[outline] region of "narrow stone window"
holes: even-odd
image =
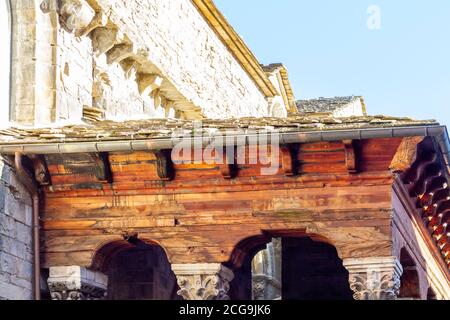
[[[0,0],[0,30],[2,30],[0,33],[0,83],[0,127],[5,127],[9,124],[10,108],[10,96],[11,62],[11,25],[10,4],[10,0]]]

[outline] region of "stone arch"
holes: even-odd
[[[177,293],[179,289],[175,276],[165,250],[160,244],[155,241],[147,239],[142,239],[132,235],[125,240],[114,241],[102,244],[98,249],[95,254],[92,261],[91,269],[100,271],[108,276],[108,282],[107,299],[112,300],[160,300],[179,299]]]
[[[262,234],[242,239],[235,247],[232,253],[230,261],[228,262],[228,266],[234,270],[234,278],[230,284],[230,290],[229,294],[232,299],[237,300],[251,300],[254,295],[254,282],[253,265],[255,256],[267,249],[267,245],[273,240],[269,234]]]
[[[98,245],[94,252],[92,256],[91,263],[89,268],[96,271],[105,272],[107,271],[112,258],[123,251],[130,249],[135,248],[137,243],[144,243],[151,246],[157,246],[161,247],[164,251],[167,257],[168,257],[167,251],[165,249],[160,243],[156,241],[143,238],[131,237],[126,239],[122,239],[112,240],[106,241]]]
[[[326,243],[330,245],[335,246],[332,240],[325,236],[317,233],[310,233],[303,230],[280,230],[264,231],[260,234],[246,237],[246,238],[238,240],[235,245],[228,261],[226,264],[230,269],[237,269],[241,267],[247,255],[258,252],[262,249],[274,238],[297,238],[308,237],[316,241]]]
[[[283,238],[282,282],[283,290],[282,289],[283,299],[290,300],[353,300],[353,293],[350,287],[348,270],[343,266],[343,261],[339,256],[337,248],[328,241],[323,241],[322,237],[310,237],[292,238]]]
[[[418,273],[416,264],[414,260],[406,248],[402,248],[400,254],[400,262],[403,268],[403,273],[400,279],[400,292],[398,298],[401,299],[421,299],[420,279]]]
[[[322,296],[327,297],[326,293],[330,296],[335,295],[337,299],[352,299],[352,293],[350,289],[348,279],[349,275],[338,255],[336,247],[327,238],[317,234],[309,234],[301,230],[291,230],[287,231],[268,232],[241,240],[236,246],[228,265],[234,270],[235,278],[231,284],[230,295],[231,299],[250,299],[260,295],[267,300],[267,295],[259,293],[255,295],[255,291],[263,291],[256,285],[260,282],[267,286],[267,284],[274,284],[271,277],[263,277],[262,282],[255,281],[257,277],[264,276],[264,272],[254,274],[254,259],[260,256],[264,258],[265,253],[261,250],[267,250],[268,244],[273,243],[273,239],[280,241],[280,267],[281,273],[279,278],[280,290],[284,296],[280,298],[294,299],[318,299]],[[299,277],[299,272],[306,272],[303,278],[304,284],[309,277],[328,278],[317,283],[332,283],[328,287],[319,288],[322,292],[305,291],[303,296],[294,294],[298,288],[291,288],[290,292],[286,291],[287,284],[296,282]],[[321,274],[314,272],[319,255],[323,255],[320,261],[324,267]],[[293,270],[298,267],[297,260],[309,263],[309,268],[305,267],[301,270]],[[318,287],[312,283],[308,283],[310,288]],[[314,258],[308,260],[309,251]],[[290,275],[296,275],[291,280]],[[299,255],[298,251],[304,253]]]
[[[10,116],[10,101],[11,79],[11,40],[12,34],[11,11],[11,5],[10,0],[5,0],[0,2],[0,30],[3,30],[0,34],[0,47],[2,48],[0,51],[0,60],[1,64],[4,68],[0,75],[0,127],[5,127],[8,125]]]

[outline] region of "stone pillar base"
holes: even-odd
[[[71,266],[67,267],[50,267],[50,275],[48,279],[48,284],[52,300],[97,300],[104,299],[106,295],[108,279],[107,276],[99,272],[95,272],[79,266]]]
[[[345,259],[343,263],[345,268],[349,271],[349,277],[350,287],[354,292],[354,300],[395,300],[399,294],[400,286],[400,280],[403,270],[401,265],[396,257],[373,257],[371,258],[367,258]]]
[[[232,271],[221,264],[177,264],[172,265],[172,269],[177,277],[178,284],[180,289],[177,293],[186,300],[229,300],[228,292],[230,287],[230,283],[233,279],[234,275]]]

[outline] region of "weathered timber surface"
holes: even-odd
[[[342,257],[363,255],[367,252],[376,252],[380,255],[388,253],[391,241],[390,227],[391,213],[388,209],[390,205],[390,185],[368,187],[323,188],[263,191],[204,194],[154,195],[142,195],[115,197],[47,198],[45,214],[42,225],[43,229],[43,258],[47,266],[66,262],[73,257],[77,257],[73,262],[89,266],[96,251],[108,242],[120,240],[123,233],[136,233],[141,237],[155,241],[165,248],[171,263],[216,262],[227,262],[230,258],[234,248],[242,240],[256,235],[292,229],[299,236],[318,234],[328,238],[340,251]],[[74,252],[81,253],[78,258]]]
[[[237,253],[243,240],[258,237],[269,237],[284,234],[291,236],[308,236],[327,241],[336,246],[341,258],[372,256],[384,256],[392,254],[391,210],[392,176],[389,167],[402,139],[380,139],[367,141],[353,141],[354,159],[349,159],[348,150],[343,142],[294,145],[282,151],[277,175],[261,176],[262,163],[239,164],[232,175],[220,165],[202,163],[192,164],[168,164],[150,152],[110,153],[107,162],[94,161],[89,154],[74,164],[73,159],[60,159],[48,164],[52,185],[43,187],[42,212],[42,257],[44,266],[69,265],[95,266],[95,256],[106,244],[123,241],[126,234],[137,234],[140,239],[159,244],[163,247],[171,263],[204,263],[221,262],[239,265],[243,253]],[[247,149],[246,160],[255,160],[257,149]],[[111,182],[104,179],[105,167],[106,163],[111,169]]]

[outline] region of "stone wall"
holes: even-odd
[[[114,2],[107,0],[97,0],[98,3],[104,12],[108,12],[110,18],[131,40],[139,48],[143,48],[147,50],[149,60],[170,80],[180,93],[195,105],[201,107],[203,115],[212,118],[218,118],[238,116],[268,116],[268,105],[264,96],[196,9],[190,0],[159,0],[139,1],[119,0]]]
[[[0,183],[0,299],[28,300],[33,298],[32,286],[33,268],[32,261],[33,257],[32,246],[32,214],[31,199],[28,195],[27,191],[20,185],[11,166],[0,158],[0,170],[1,174]]]
[[[175,117],[191,119],[254,116],[266,116],[270,113],[269,102],[259,88],[190,0],[116,0],[44,0],[36,1],[18,0],[13,2],[12,103],[11,120],[21,125],[38,126],[81,121],[84,107],[103,109],[106,118],[123,120],[127,119]]]

